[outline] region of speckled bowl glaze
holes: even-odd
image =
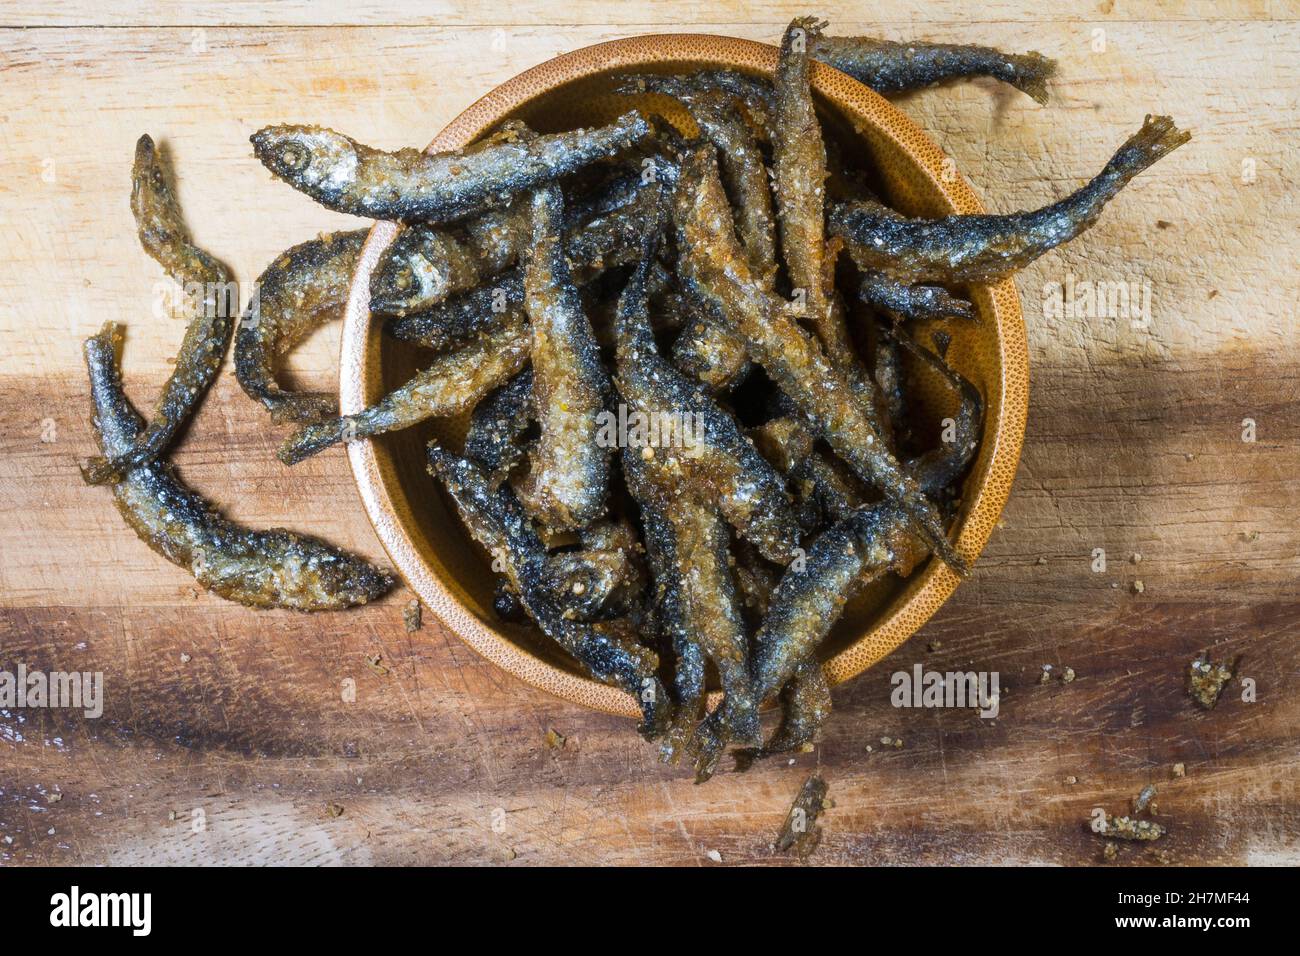
[[[379,537],[405,581],[444,624],[483,657],[528,684],[584,706],[635,718],[639,711],[630,695],[585,677],[572,660],[532,627],[500,623],[492,611],[493,576],[484,552],[470,540],[442,493],[425,471],[424,447],[432,437],[458,443],[466,426],[463,420],[446,421],[351,444],[347,451],[361,496]],[[521,118],[542,132],[604,123],[629,108],[629,100],[609,95],[610,76],[627,71],[673,72],[698,68],[723,68],[771,76],[777,60],[776,47],[746,40],[707,35],[650,35],[593,45],[545,62],[502,84],[459,115],[429,145],[431,152],[465,146],[507,118]],[[980,318],[975,323],[953,324],[949,358],[984,394],[986,409],[981,448],[965,484],[955,547],[973,562],[989,540],[1010,491],[1020,455],[1029,397],[1026,335],[1015,285],[1009,280],[972,291]],[[836,136],[849,159],[876,169],[893,205],[916,216],[984,212],[976,194],[920,129],[884,99],[843,73],[814,63],[812,83],[828,137]],[[824,644],[822,659],[831,684],[847,681],[884,657],[921,627],[955,589],[961,579],[933,558],[904,580],[885,579],[852,602]],[[344,413],[355,413],[418,371],[418,350],[382,337],[368,310],[369,278],[380,256],[399,230],[383,221],[373,227],[360,258],[344,318],[339,398]],[[938,422],[951,399],[937,386],[922,392],[923,414]]]

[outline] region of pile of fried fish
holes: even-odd
[[[329,234],[286,250],[258,279],[258,296],[239,317],[225,266],[192,243],[151,139],[138,141],[131,199],[143,248],[192,295],[193,313],[172,375],[148,422],[125,399],[119,367],[120,327],[111,323],[84,345],[101,455],[82,466],[87,482],[111,486],[120,512],[145,542],[222,597],[259,607],[329,610],[365,603],[393,587],[391,574],[317,539],[285,530],[255,531],[234,524],[181,482],[165,455],[217,374],[233,337],[238,384],[278,422],[297,426],[278,454],[290,465],[333,445],[401,429],[438,416],[469,415],[468,435],[459,451],[432,442],[427,465],[500,575],[494,607],[505,620],[530,620],[596,679],[626,690],[642,709],[641,733],[707,780],[729,746],[740,762],[808,747],[831,705],[817,649],[854,593],[883,574],[906,575],[930,553],[963,574],[968,564],[948,538],[966,473],[981,444],[982,395],[946,361],[951,324],[979,321],[968,288],[1003,278],[1088,228],[1127,181],[1189,138],[1166,117],[1148,117],[1091,182],[1045,208],[1011,214],[908,218],[886,205],[872,170],[849,166],[842,144],[824,138],[809,83],[814,60],[830,65],[880,92],[906,91],[957,77],[995,77],[1044,102],[1053,61],[980,47],[829,37],[814,18],[797,18],[785,32],[773,76],[707,71],[619,76],[615,88],[641,105],[603,127],[543,134],[510,120],[471,147],[446,153],[376,150],[324,127],[272,126],[252,135],[255,154],[278,178],[333,210],[404,225],[373,276],[371,306],[388,335],[428,354],[424,370],[368,409],[341,417],[333,395],[290,392],[275,380],[282,357],[342,306],[367,230]],[[954,410],[936,441],[919,432],[917,375],[948,388]],[[765,739],[759,709],[778,701],[780,724]],[[723,695],[710,713],[705,689],[716,681]],[[634,426],[609,438],[612,417]]]

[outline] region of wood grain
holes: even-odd
[[[1171,112],[1196,138],[1121,195],[1090,234],[1020,276],[1033,357],[1033,404],[1022,467],[1003,525],[972,578],[917,637],[835,696],[836,711],[816,752],[695,787],[682,771],[661,766],[625,722],[566,706],[495,672],[432,621],[412,636],[402,628],[403,593],[351,614],[313,617],[248,611],[203,594],[120,525],[106,492],[81,485],[75,461],[92,450],[79,341],[107,318],[127,323],[127,386],[146,405],[157,395],[182,327],[155,309],[163,278],[135,243],[126,199],[132,142],[147,130],[168,149],[197,239],[250,282],[279,250],[318,231],[355,225],[271,181],[249,153],[247,135],[269,121],[306,120],[336,126],[383,147],[425,142],[462,107],[504,79],[565,49],[630,33],[688,28],[773,41],[797,4],[556,5],[323,3],[29,4],[0,13],[0,188],[0,668],[102,670],[106,712],[96,721],[57,711],[0,711],[0,862],[627,863],[789,862],[768,849],[807,771],[822,766],[835,801],[815,863],[1097,863],[1102,843],[1085,826],[1094,807],[1122,813],[1142,785],[1155,781],[1168,836],[1155,847],[1121,847],[1119,863],[1300,863],[1299,575],[1300,453],[1296,159],[1300,31],[1294,6],[1272,2],[1095,4],[992,2],[972,18],[957,4],[884,1],[865,20],[860,3],[822,5],[835,30],[1036,48],[1062,61],[1049,108],[984,82],[925,91],[899,101],[950,153],[993,209],[1009,210],[1057,198],[1096,170],[1147,112]],[[304,528],[381,559],[339,451],[286,470],[273,459],[278,435],[224,374],[175,457],[188,480],[246,523]],[[889,674],[917,663],[939,670],[998,670],[1004,690],[1000,717],[891,707]],[[1151,289],[1151,322],[1044,314],[1045,289],[1068,279],[1135,282]],[[1182,689],[1187,662],[1205,647],[1223,659],[1238,654],[1259,695],[1249,704],[1235,681],[1214,712],[1197,711]],[[290,373],[303,385],[330,387],[338,336],[328,329],[294,356]],[[1038,684],[1043,664],[1075,669],[1075,682]],[[569,738],[560,752],[543,744],[549,727]],[[1093,548],[1107,549],[1107,571],[1091,570]],[[1257,441],[1242,442],[1242,419],[1256,421]]]

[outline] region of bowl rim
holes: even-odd
[[[426,563],[400,519],[386,484],[397,479],[372,438],[349,443],[347,455],[361,499],[378,538],[405,582],[444,626],[487,661],[536,688],[597,710],[634,718],[641,712],[631,694],[543,661],[482,621]],[[648,34],[606,41],[565,53],[523,71],[476,100],[442,129],[426,149],[430,152],[463,147],[494,124],[560,85],[613,69],[631,69],[712,61],[726,68],[771,75],[779,50],[774,46],[752,40],[708,34]],[[1022,446],[1028,410],[1028,339],[1013,278],[985,287],[1001,294],[989,297],[1001,367],[997,421],[985,433],[994,444],[975,487],[974,500],[961,510],[956,549],[973,563],[987,543],[1010,493]],[[842,683],[868,669],[914,634],[952,594],[961,578],[941,561],[927,560],[890,605],[888,613],[822,665],[830,684]],[[340,412],[350,415],[364,409],[366,387],[380,339],[368,308],[370,276],[380,257],[399,232],[398,224],[381,220],[372,226],[359,256],[344,309],[340,351]],[[986,209],[964,176],[954,174],[945,154],[907,115],[859,83],[854,96],[878,100],[873,131],[907,154],[953,213],[983,213]],[[824,63],[812,63],[812,88],[825,98],[830,79],[845,77]],[[855,651],[868,642],[884,647],[872,660]],[[734,55],[728,64],[717,60],[720,45]],[[1001,482],[992,479],[997,472],[1010,476]],[[539,86],[539,75],[551,81]]]

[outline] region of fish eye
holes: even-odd
[[[296,144],[287,144],[280,149],[279,156],[280,163],[287,169],[295,172],[300,171],[306,167],[308,162],[308,153]]]

